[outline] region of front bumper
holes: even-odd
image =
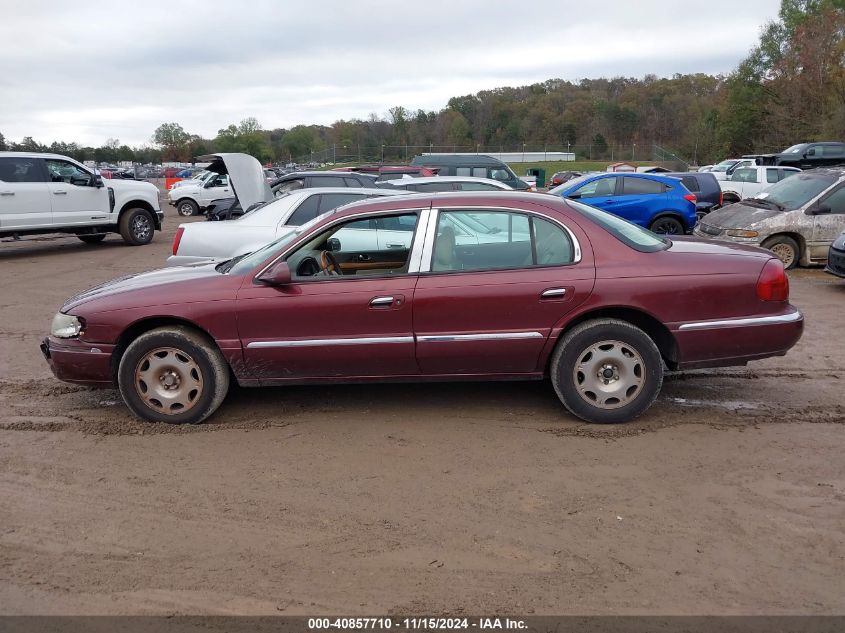
[[[699,222],[692,232],[692,235],[698,238],[724,241],[754,246],[760,246],[762,242],[761,236],[751,238],[730,236],[726,234],[727,229],[719,229],[720,233],[716,234],[703,231]]]
[[[827,263],[825,268],[825,272],[845,279],[845,250],[841,250],[831,247],[829,251]]]
[[[43,339],[40,345],[41,351],[56,378],[66,382],[103,387],[114,387],[111,359],[114,345],[96,344],[87,343],[76,339],[59,339],[51,336]]]

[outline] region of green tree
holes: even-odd
[[[165,160],[186,160],[189,158],[188,145],[190,138],[190,134],[185,131],[182,126],[176,123],[162,123],[155,131],[152,137],[153,143],[160,147],[163,152],[163,156]]]

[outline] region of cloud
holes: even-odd
[[[112,137],[133,145],[147,143],[154,129],[164,121],[178,121],[189,131],[212,138],[220,128],[254,115],[266,129],[303,123],[329,124],[341,118],[365,118],[372,112],[383,114],[393,105],[434,110],[444,107],[449,97],[507,85],[522,85],[553,78],[660,75],[695,72],[729,73],[756,42],[761,26],[776,15],[777,5],[769,0],[734,2],[711,0],[705,10],[690,11],[689,3],[669,0],[611,1],[576,6],[544,0],[520,5],[474,0],[409,3],[333,0],[320,3],[255,1],[232,3],[200,2],[90,3],[61,4],[36,0],[6,5],[0,33],[0,132],[15,141],[27,134],[42,142],[61,140],[97,145]]]

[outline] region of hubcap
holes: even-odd
[[[132,231],[138,241],[144,241],[149,237],[151,229],[151,223],[149,218],[145,215],[137,215],[132,222]]]
[[[193,207],[189,204],[185,203],[179,207],[180,214],[184,216],[188,216],[192,215],[193,211]]]
[[[783,263],[786,268],[793,263],[795,256],[794,250],[787,244],[780,243],[773,246],[771,250]]]
[[[203,392],[203,379],[199,367],[189,355],[176,348],[165,347],[155,349],[142,358],[135,369],[135,387],[138,395],[148,407],[159,413],[173,415],[185,412],[195,406]]]
[[[573,371],[573,381],[580,396],[588,403],[602,409],[614,409],[627,405],[639,395],[645,382],[645,365],[639,353],[629,344],[613,340],[598,342],[583,350]]]
[[[678,229],[677,225],[673,222],[659,222],[655,227],[655,232],[661,234],[668,234],[673,235],[678,233]]]

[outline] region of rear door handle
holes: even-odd
[[[1,193],[0,191],[0,195],[5,196],[11,196],[15,195],[15,192],[11,191],[2,191]]]
[[[395,300],[393,296],[378,296],[370,300],[369,305],[372,307],[387,307],[392,305]]]
[[[65,190],[60,190],[56,191],[53,191],[54,195],[67,195],[68,192]]]
[[[405,245],[401,243],[387,243],[386,245],[388,249],[396,249],[405,248]]]
[[[541,298],[560,298],[565,296],[567,291],[566,288],[553,288],[545,290],[541,293]]]

